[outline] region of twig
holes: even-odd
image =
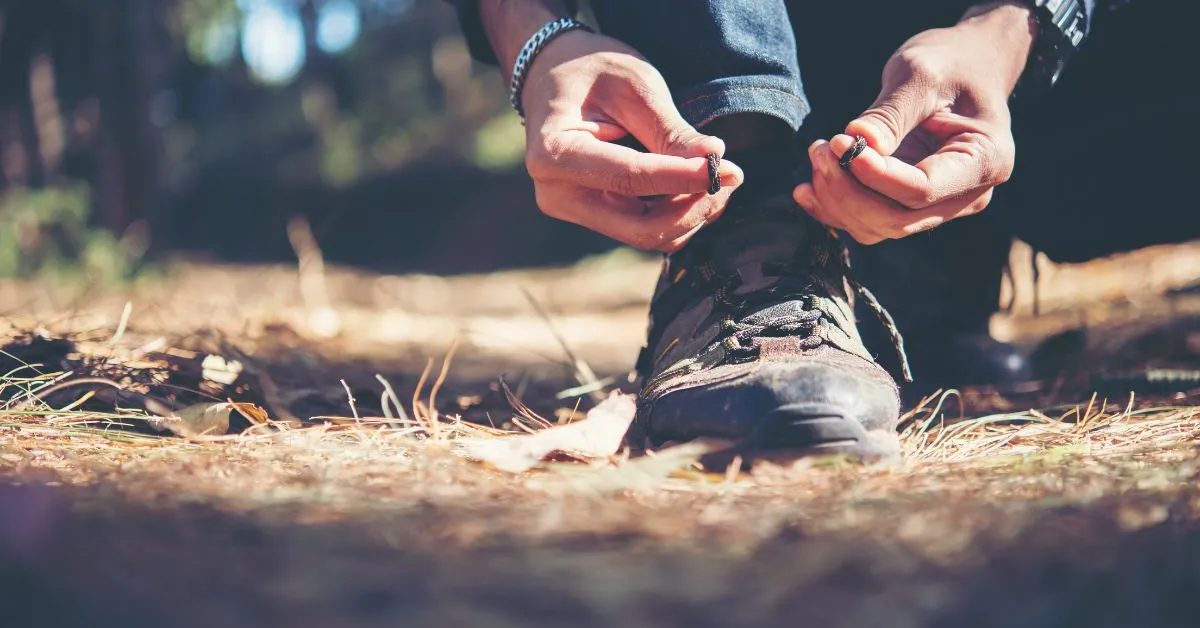
[[[564,400],[570,398],[578,397],[595,392],[615,383],[615,378],[611,377],[607,377],[591,383],[565,389],[556,393],[555,398],[558,400]]]
[[[44,402],[46,398],[56,393],[80,386],[91,385],[107,386],[120,391],[125,391],[125,387],[119,383],[109,379],[100,377],[86,377],[58,383],[44,388],[30,395],[25,399],[10,408],[9,411],[22,411],[31,409],[36,402]]]
[[[603,401],[606,396],[602,389],[603,385],[598,385],[598,379],[588,364],[574,353],[570,348],[563,337],[554,325],[551,319],[533,295],[523,286],[518,286],[522,293],[536,312],[543,320],[554,337],[572,364],[575,370],[575,378],[581,386],[597,386],[593,390],[588,393],[595,402]]]
[[[355,404],[355,399],[345,379],[341,379],[340,381],[347,394],[348,402],[354,418],[357,423],[361,423],[361,417],[360,417]]]
[[[132,301],[127,301],[124,306],[120,320],[116,330],[110,341],[111,346],[111,350],[115,351],[117,345],[123,337],[126,330],[132,311]]]
[[[412,422],[399,400],[392,387],[389,381],[379,374],[374,376],[382,385],[384,389],[384,396],[381,403],[385,413],[390,413],[388,406],[387,399],[394,406],[402,422],[407,423]],[[389,420],[392,417],[388,416]]]
[[[441,370],[437,379],[431,389],[429,400],[429,410],[431,414],[432,428],[431,436],[436,439],[439,435],[439,427],[438,415],[435,402],[437,394],[447,377],[450,364],[457,349],[460,343],[460,337],[456,337],[449,348],[444,358]]]
[[[552,427],[552,423],[539,415],[526,405],[511,389],[501,376],[498,381],[507,401],[520,417],[526,419],[542,428]],[[513,423],[520,426],[520,423]]]
[[[412,406],[414,415],[419,422],[428,422],[427,412],[423,412],[421,409],[420,395],[428,376],[432,369],[433,363],[433,359],[429,358],[425,367],[419,379],[413,394]],[[433,430],[427,423],[426,426],[427,431]]]

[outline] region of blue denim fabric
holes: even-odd
[[[663,75],[682,114],[693,126],[702,126],[717,117],[738,113],[760,113],[777,117],[794,129],[798,128],[811,110],[802,88],[796,43],[785,3],[781,0],[659,0],[650,2],[635,0],[596,0],[593,6],[601,31],[627,43],[644,55]]]
[[[812,52],[804,51],[806,63],[841,67],[832,71],[843,76],[863,61],[883,67],[879,54],[871,54],[870,42],[891,41],[898,43],[922,30],[945,25],[979,0],[925,0],[919,3],[897,3],[892,0],[867,0],[851,4],[771,0],[592,0],[601,31],[627,43],[647,57],[666,78],[680,111],[691,124],[700,127],[717,117],[737,113],[760,113],[777,117],[796,130],[812,110],[804,90],[797,50],[795,12],[822,41]],[[449,0],[455,5],[472,56],[483,63],[496,63],[479,19],[479,2],[488,0]],[[1096,10],[1097,0],[1085,0],[1089,23]],[[1099,0],[1104,6],[1122,4],[1129,0]],[[867,45],[853,45],[855,32]]]

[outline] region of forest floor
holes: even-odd
[[[0,626],[729,626],[1194,626],[1200,596],[1200,390],[1148,381],[1117,389],[1096,375],[1155,367],[1200,368],[1200,244],[1153,249],[1077,267],[1039,263],[1038,314],[1021,264],[1003,298],[1014,306],[994,321],[994,334],[1042,352],[1052,376],[1014,391],[967,390],[932,396],[903,417],[905,462],[885,468],[814,459],[705,470],[696,463],[700,447],[679,446],[648,456],[559,454],[527,471],[514,472],[464,457],[462,446],[580,420],[606,390],[629,387],[626,375],[644,334],[645,303],[658,265],[641,257],[617,253],[566,268],[453,277],[376,275],[324,266],[311,257],[297,268],[179,264],[129,285],[1,282],[0,425]]]

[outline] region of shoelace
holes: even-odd
[[[813,334],[823,315],[821,311],[812,308],[798,315],[783,315],[771,317],[759,324],[739,322],[730,317],[725,319],[722,323],[723,336],[721,341],[734,360],[749,360],[757,357],[760,348],[754,338],[770,336],[798,336],[801,347],[807,349],[815,349],[823,342],[822,338]]]
[[[815,349],[825,342],[824,338],[814,333],[825,318],[830,320],[829,324],[835,324],[829,315],[817,307],[811,285],[785,294],[772,289],[766,292],[772,301],[793,298],[801,301],[801,313],[772,316],[760,322],[750,323],[736,319],[755,304],[746,298],[736,302],[728,296],[738,287],[739,281],[736,276],[720,279],[715,267],[710,261],[698,265],[699,274],[706,281],[717,284],[714,293],[715,300],[736,312],[722,320],[722,334],[719,339],[733,361],[748,361],[758,358],[760,347],[755,338],[767,337],[796,336],[802,349]],[[856,281],[849,280],[849,284],[886,329],[898,358],[902,377],[906,383],[911,383],[913,379],[902,335],[890,314],[867,288]],[[782,267],[771,276],[787,276],[787,267]]]
[[[851,280],[851,284],[857,293],[872,311],[888,333],[900,363],[901,373],[905,383],[913,383],[913,377],[905,349],[903,337],[891,315],[871,292],[864,286],[856,281]]]

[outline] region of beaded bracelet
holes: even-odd
[[[518,55],[513,67],[509,97],[511,105],[520,117],[524,125],[525,112],[521,103],[521,94],[526,77],[526,71],[536,56],[551,40],[565,32],[578,29],[593,32],[588,26],[571,18],[561,18],[549,22],[527,40]]]

